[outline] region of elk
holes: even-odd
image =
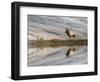
[[[67,29],[65,29],[65,32],[69,38],[69,39],[73,39],[77,36],[75,36],[75,32],[71,31]]]

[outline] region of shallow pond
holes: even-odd
[[[59,47],[48,47],[38,48],[34,48],[32,47],[28,48],[28,66],[46,66],[61,65],[75,65],[82,64],[86,64],[88,63],[87,59],[88,61],[87,57],[88,58],[87,50],[87,46],[69,46],[71,47],[66,46],[63,46]]]

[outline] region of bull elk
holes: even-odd
[[[69,38],[69,39],[73,39],[77,36],[75,36],[75,32],[71,31],[67,29],[66,28],[65,32]]]

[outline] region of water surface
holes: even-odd
[[[87,58],[88,57],[87,52],[87,46],[69,46],[71,47],[66,46],[62,46],[60,47],[50,47],[36,48],[30,47],[28,50],[28,66],[47,66],[62,65],[75,65],[82,64],[86,64],[88,63]]]

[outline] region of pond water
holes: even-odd
[[[72,46],[68,47],[66,46],[62,46],[60,47],[48,47],[38,48],[34,48],[32,47],[28,48],[28,62],[27,62],[28,64],[26,65],[31,66],[47,66],[62,65],[75,65],[82,64],[86,64],[88,63],[87,59],[88,61],[87,46]]]

